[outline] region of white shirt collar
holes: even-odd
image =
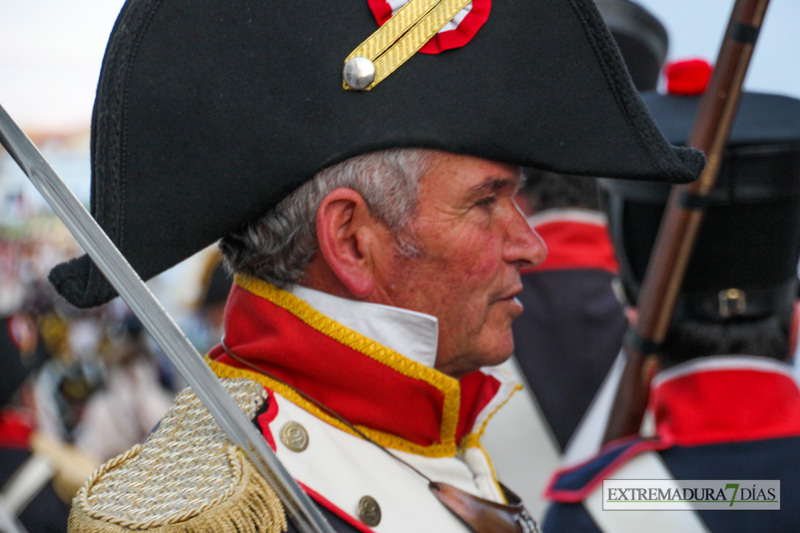
[[[363,302],[339,297],[296,284],[289,291],[321,313],[349,328],[417,362],[432,368],[434,367],[438,342],[438,322],[436,317],[422,313],[385,305]]]

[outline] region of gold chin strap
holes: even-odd
[[[472,0],[409,0],[401,9],[359,46],[345,59],[343,73],[343,88],[347,90],[370,90],[398,68],[413,55],[463,9],[469,4]]]

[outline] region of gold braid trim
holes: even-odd
[[[267,300],[289,312],[314,329],[392,369],[405,376],[425,382],[440,391],[444,396],[442,420],[440,430],[440,443],[426,448],[388,434],[395,442],[379,441],[383,445],[404,451],[437,457],[454,455],[456,448],[455,436],[460,408],[460,385],[458,380],[439,371],[416,362],[335,321],[316,310],[301,299],[264,281],[242,274],[236,274],[234,278],[236,285],[256,296]],[[255,379],[256,373],[246,374],[249,379]],[[373,431],[376,437],[381,438],[380,433]],[[281,389],[281,394],[289,398]],[[256,379],[263,384],[263,379]],[[280,390],[269,386],[273,390]],[[298,405],[303,405],[293,400]]]
[[[485,419],[478,432],[473,432],[467,435],[462,439],[461,448],[475,447],[480,449],[485,457],[491,471],[493,481],[499,492],[503,496],[505,503],[507,503],[505,493],[498,480],[494,466],[490,456],[480,442],[482,436],[488,423],[501,408],[507,404],[515,393],[523,389],[522,384],[516,384],[507,398],[495,408],[489,416]]]
[[[347,56],[344,63],[355,57],[365,57],[373,62],[375,70],[374,81],[363,90],[370,90],[402,65],[430,40],[452,19],[472,1],[470,0],[409,0],[404,6]],[[343,88],[350,89],[349,85],[344,81]]]
[[[501,408],[505,406],[516,392],[522,390],[523,388],[521,384],[516,384],[507,398],[496,407],[486,418],[477,432],[472,432],[462,438],[461,444],[460,446],[464,448],[469,447],[480,447],[480,439],[484,433],[488,423]]]
[[[141,531],[162,533],[227,532],[278,533],[287,529],[285,513],[279,497],[238,449],[221,431],[210,414],[189,388],[177,395],[173,406],[144,444],[135,446],[124,454],[107,462],[88,479],[73,501],[68,527],[71,533]],[[253,418],[267,396],[261,384],[241,379],[223,381],[224,386],[249,418]]]

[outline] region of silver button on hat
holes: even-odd
[[[370,86],[374,80],[376,71],[373,62],[367,58],[362,56],[357,56],[350,59],[344,66],[343,75],[345,83],[354,90],[363,90]]]

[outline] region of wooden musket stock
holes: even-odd
[[[649,381],[652,375],[655,348],[665,339],[686,269],[704,214],[704,203],[715,183],[727,141],[738,106],[742,85],[769,0],[736,0],[709,85],[700,102],[695,120],[687,145],[701,150],[706,154],[707,164],[699,179],[691,184],[672,187],[668,202],[647,267],[638,301],[639,316],[637,323],[627,335],[625,344],[626,364],[616,395],[603,441],[607,442],[625,436],[638,434],[649,396]]]

